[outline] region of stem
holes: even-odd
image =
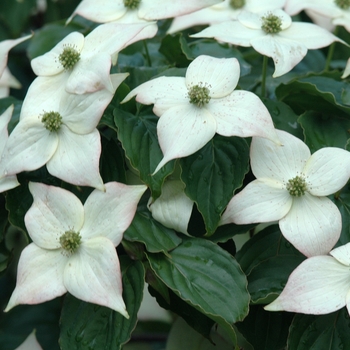
[[[266,80],[267,68],[268,58],[267,56],[263,56],[262,76],[261,85],[261,97],[265,97],[266,93]]]
[[[146,59],[149,67],[150,66],[151,68],[152,64],[151,59],[149,53],[146,41],[144,40],[143,39],[143,44],[145,49],[146,55]]]
[[[325,71],[328,71],[330,67],[330,64],[332,60],[335,49],[335,46],[336,42],[333,42],[330,47],[327,55],[325,67]],[[334,35],[337,35],[339,31],[339,26],[336,26],[335,30],[334,31]]]

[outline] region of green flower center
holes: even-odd
[[[240,9],[244,7],[246,2],[244,1],[246,0],[230,0],[230,6],[234,9]]]
[[[282,22],[281,18],[271,13],[266,16],[261,17],[263,23],[262,24],[261,28],[265,33],[270,34],[275,34],[279,33],[282,30],[281,25],[282,27]]]
[[[336,5],[340,8],[344,10],[346,10],[350,9],[350,0],[336,0],[334,1]]]
[[[209,88],[202,83],[198,83],[200,84],[195,85],[190,88],[188,92],[188,96],[190,100],[189,102],[196,105],[196,106],[201,108],[202,107],[210,101],[211,97],[209,96],[210,92]]]
[[[79,232],[76,232],[72,230],[69,230],[64,233],[59,239],[62,249],[66,251],[67,253],[72,254],[77,251],[81,243],[81,237]]]
[[[125,7],[132,10],[137,9],[139,7],[141,0],[123,0],[124,4]]]
[[[64,68],[65,70],[69,70],[73,69],[74,65],[80,60],[80,54],[73,46],[69,45],[65,45],[63,51],[59,56],[59,60],[61,64]]]
[[[291,196],[298,197],[304,195],[307,190],[307,186],[306,182],[304,178],[300,176],[297,176],[292,179],[289,180],[286,186],[286,187],[289,192]]]
[[[57,112],[56,112],[50,111],[52,112],[45,112],[41,120],[47,130],[51,131],[50,132],[59,130],[62,124],[62,119],[61,115]]]

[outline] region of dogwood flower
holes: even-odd
[[[291,0],[287,0],[285,7],[285,11],[292,16],[304,10],[311,10],[316,13],[322,16],[333,19],[332,20],[333,25],[338,26],[336,25],[344,26],[347,31],[350,32],[350,0]]]
[[[19,44],[32,37],[32,35],[28,35],[17,39],[11,40],[5,40],[0,42],[0,78],[4,70],[7,65],[8,56],[8,52],[14,47]]]
[[[136,41],[153,36],[156,32],[154,29],[148,30],[149,23],[133,24],[107,23],[109,24],[100,25],[85,37],[81,33],[77,32],[70,33],[51,50],[45,54],[34,58],[31,62],[32,69],[36,75],[49,77],[61,74],[65,76],[65,80],[64,84],[67,92],[78,94],[97,91],[106,88],[113,92],[113,85],[110,78],[110,70],[112,63],[112,56],[127,46]]]
[[[196,58],[189,66],[186,73],[186,77],[160,77],[144,83],[130,92],[121,103],[125,102],[136,96],[137,101],[144,104],[154,104],[153,112],[160,117],[157,126],[157,132],[160,146],[163,152],[164,156],[154,172],[155,173],[170,160],[177,158],[185,157],[194,153],[204,146],[217,133],[224,136],[238,136],[242,137],[259,136],[268,138],[279,143],[269,112],[259,98],[251,92],[239,90],[235,90],[240,76],[240,68],[237,58],[221,59],[203,55]]]
[[[310,150],[301,140],[286,132],[277,130],[277,134],[283,145],[279,146],[265,139],[257,137],[252,139],[250,156],[252,172],[257,179],[248,184],[243,190],[232,198],[220,221],[221,226],[231,222],[238,224],[259,223],[278,221],[283,236],[306,256],[320,255],[328,253],[339,239],[342,224],[340,212],[334,203],[327,196],[341,189],[346,183],[350,176],[350,152],[343,149],[332,147],[322,148],[310,156]]]
[[[311,257],[302,262],[291,274],[282,292],[277,299],[265,307],[265,310],[272,311],[288,311],[307,314],[313,314],[317,315],[326,314],[336,311],[346,306],[350,315],[350,243],[334,249],[328,255]]]
[[[254,13],[243,11],[240,13],[236,21],[227,21],[219,24],[215,24],[194,35],[190,36],[197,38],[214,38],[221,41],[245,47],[252,47],[258,52],[273,59],[275,66],[275,71],[272,77],[278,77],[287,73],[296,65],[301,61],[306,54],[308,49],[316,49],[328,46],[335,41],[344,42],[325,29],[311,23],[299,22],[293,22],[290,16],[281,9],[277,9],[266,12]]]
[[[167,33],[170,34],[189,28],[196,25],[213,24],[237,18],[239,14],[243,9],[252,12],[258,12],[271,10],[283,7],[286,0],[225,0],[224,2],[181,16],[177,16],[173,21]]]
[[[179,0],[175,1],[169,0],[101,0],[97,4],[95,0],[83,0],[81,2],[68,20],[68,23],[76,14],[95,22],[102,23],[116,21],[123,23],[137,23],[157,20],[174,17],[185,14],[219,3],[224,0]]]
[[[28,245],[22,252],[19,260],[16,286],[7,306],[5,312],[19,304],[37,304],[50,300],[67,292],[84,301],[108,307],[128,317],[127,311],[122,297],[122,286],[121,275],[118,257],[115,248],[122,239],[123,234],[130,224],[134,216],[138,202],[146,189],[145,185],[130,186],[114,182],[105,184],[106,192],[94,190],[87,199],[83,205],[77,197],[70,192],[64,189],[39,183],[29,183],[29,188],[34,200],[24,219],[27,230],[33,242]]]
[[[65,91],[62,82],[63,77],[59,75],[52,77],[39,77],[34,80],[29,89],[22,107],[20,121],[10,135],[4,153],[4,158],[0,164],[0,177],[6,175],[13,175],[25,170],[29,171],[37,169],[46,164],[49,173],[67,182],[78,185],[91,186],[103,190],[104,186],[99,171],[99,159],[101,151],[100,136],[96,127],[105,109],[111,100],[116,89],[119,85],[129,74],[121,74],[111,75],[111,80],[113,84],[113,92],[105,89],[88,94],[80,95],[70,94]]]
[[[345,70],[342,76],[342,78],[345,78],[349,76],[350,74],[350,57],[347,62]]]
[[[163,184],[161,196],[154,201],[151,197],[148,203],[148,208],[151,212],[153,218],[165,226],[188,235],[187,228],[191,215],[194,202],[188,197],[186,195],[184,191],[185,185],[181,180],[168,180]]]
[[[8,137],[8,132],[7,127],[12,115],[14,107],[12,104],[10,107],[9,106],[1,116],[0,114],[0,163],[4,156],[3,155],[6,144]],[[18,183],[16,175],[11,175],[7,176],[3,175],[5,176],[0,176],[0,193],[8,190],[18,186],[20,184]]]
[[[0,78],[0,98],[6,97],[9,96],[10,88],[20,89],[21,85],[19,81],[13,76],[7,66],[5,68]]]

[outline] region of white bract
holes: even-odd
[[[137,23],[157,20],[174,17],[185,14],[219,3],[223,0],[145,0],[101,0],[97,2],[94,0],[83,0],[81,2],[68,20],[69,22],[75,15],[79,15],[93,21],[100,23],[115,21],[123,23]]]
[[[350,0],[287,0],[285,7],[285,11],[291,15],[295,15],[303,10],[310,10],[324,17],[332,19],[332,24],[336,26],[339,25],[345,27],[348,32],[350,32]],[[317,25],[319,23],[316,21]]]
[[[350,315],[350,243],[334,249],[330,252],[330,256],[319,256],[311,257],[302,262],[291,274],[285,287],[279,297],[269,305],[265,306],[265,310],[272,311],[288,311],[300,313],[318,315],[331,313],[340,309],[346,306]]]
[[[221,59],[203,55],[196,58],[188,67],[185,77],[159,77],[140,85],[129,93],[122,102],[126,102],[135,96],[137,101],[144,104],[154,104],[153,112],[160,117],[157,126],[157,132],[160,146],[163,152],[164,157],[157,167],[155,173],[170,160],[177,158],[185,157],[194,153],[200,149],[217,133],[224,136],[238,136],[242,137],[257,136],[265,137],[279,143],[269,112],[259,98],[251,92],[239,90],[235,90],[240,76],[240,68],[237,58]]]
[[[6,97],[9,96],[10,88],[20,89],[21,85],[19,81],[13,76],[7,66],[5,68],[0,78],[0,98]]]
[[[154,201],[153,202],[151,197],[148,204],[148,208],[151,212],[153,218],[167,227],[183,233],[188,234],[187,230],[189,221],[190,219],[194,202],[188,197],[186,195],[184,191],[185,185],[181,180],[168,180],[163,184],[161,196]]]
[[[25,340],[20,346],[15,349],[16,350],[42,350],[42,348],[38,342],[35,335],[35,330],[33,330],[33,331]]]
[[[150,23],[135,24],[131,24],[107,23],[109,24],[100,25],[85,37],[81,33],[77,32],[70,33],[51,50],[45,54],[34,58],[31,62],[32,69],[36,75],[49,77],[61,74],[65,76],[64,84],[67,92],[79,94],[97,91],[106,88],[113,92],[113,85],[110,78],[110,70],[112,63],[112,57],[121,50],[135,41],[151,37],[156,33],[156,28],[155,30],[150,27]]]
[[[342,76],[342,78],[347,78],[350,74],[350,57],[347,62],[346,67]]]
[[[350,152],[343,149],[332,147],[322,148],[311,155],[309,149],[301,140],[286,132],[277,130],[278,136],[284,146],[279,146],[265,139],[257,137],[252,140],[250,157],[252,172],[257,179],[248,184],[243,190],[232,198],[220,221],[221,225],[232,222],[238,224],[260,223],[278,221],[282,233],[287,240],[306,256],[327,254],[338,241],[342,226],[341,215],[335,204],[327,197],[341,189],[347,182],[350,176]]]
[[[39,77],[34,80],[28,91],[22,107],[20,121],[10,135],[4,153],[4,158],[0,164],[0,176],[13,175],[23,171],[29,171],[37,169],[46,164],[48,171],[53,175],[67,182],[78,185],[90,186],[104,190],[104,185],[99,173],[99,159],[101,151],[100,135],[96,127],[105,109],[111,100],[115,90],[128,74],[110,75],[113,86],[112,92],[106,89],[83,95],[68,94],[65,90],[61,74],[54,77]]]
[[[270,11],[258,13],[253,13],[246,11],[242,11],[239,15],[236,21],[227,21],[219,24],[215,24],[192,36],[198,38],[214,38],[221,41],[245,47],[252,47],[258,52],[273,59],[275,66],[275,71],[272,77],[278,77],[287,73],[302,60],[307,53],[308,49],[316,49],[328,46],[335,41],[344,42],[328,31],[312,23],[297,22],[293,22],[290,16],[282,10],[278,9]]]
[[[196,25],[212,24],[234,19],[236,19],[242,10],[246,10],[252,12],[258,12],[271,10],[281,8],[283,7],[286,0],[226,0],[223,2],[186,15],[175,17],[167,33],[171,34]]]
[[[115,248],[120,243],[124,232],[130,224],[134,216],[139,200],[147,187],[143,185],[135,186],[130,186],[114,182],[105,184],[106,192],[94,190],[87,199],[83,205],[77,197],[70,192],[61,188],[38,183],[29,183],[29,188],[34,200],[24,219],[27,230],[33,242],[22,251],[18,266],[16,287],[5,310],[7,311],[19,304],[38,304],[62,295],[67,291],[77,298],[88,302],[108,307],[128,317],[127,311],[122,297],[122,282],[119,261]]]
[[[7,127],[12,115],[14,107],[12,104],[10,107],[9,106],[1,116],[0,114],[0,165],[3,161],[4,157],[4,151],[8,138],[8,131]],[[4,175],[0,176],[0,193],[8,190],[18,186],[19,184],[16,175]]]

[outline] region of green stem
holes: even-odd
[[[330,67],[330,64],[332,60],[335,49],[335,46],[336,42],[333,42],[329,48],[326,60],[325,69],[325,71],[328,71]],[[334,35],[337,35],[339,31],[339,26],[336,26],[335,30],[334,31]]]
[[[266,93],[266,80],[267,68],[268,58],[267,56],[263,56],[262,76],[261,85],[261,97],[265,97]]]
[[[152,65],[152,64],[150,56],[148,49],[147,44],[145,40],[143,40],[143,44],[145,49],[147,62],[149,67],[153,66]]]

